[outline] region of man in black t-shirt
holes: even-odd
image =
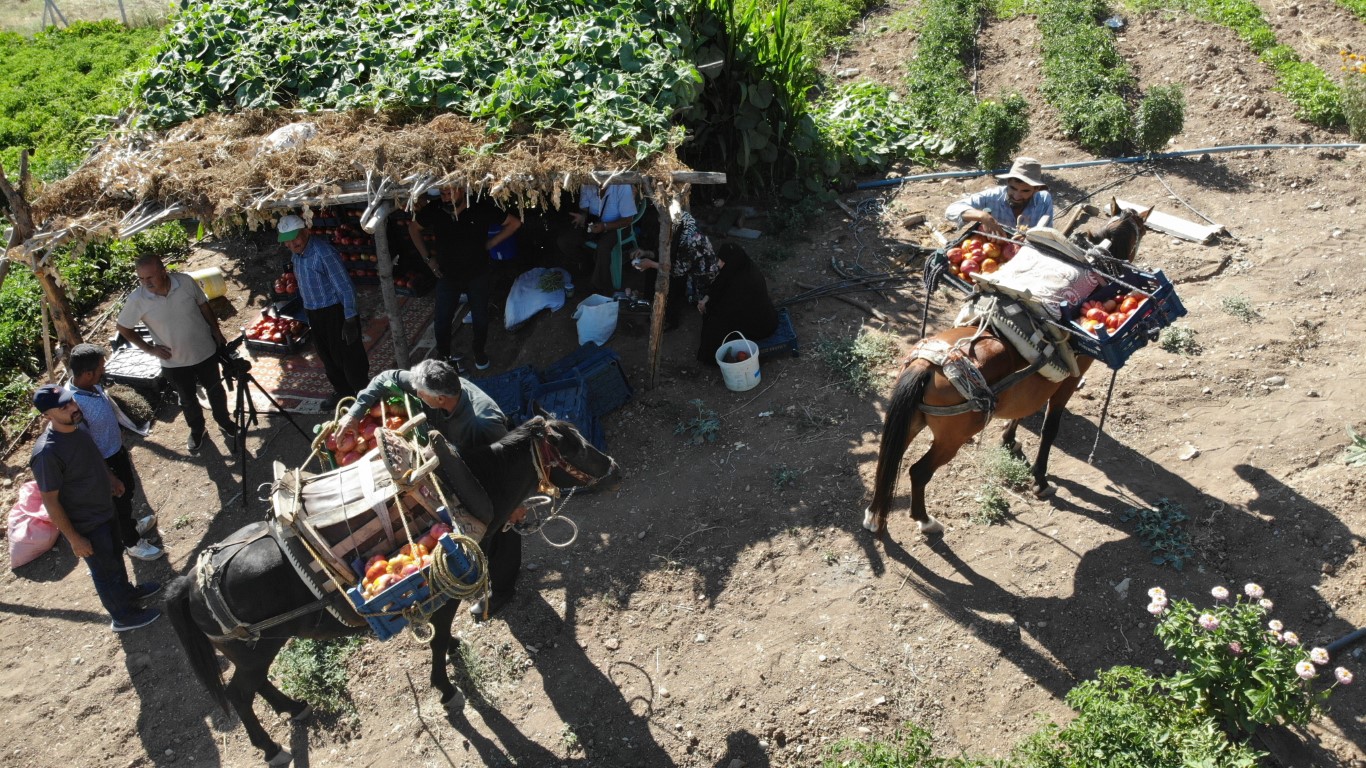
[[[142,602],[158,593],[162,587],[153,581],[134,586],[128,578],[122,545],[116,530],[114,496],[123,494],[125,488],[107,467],[101,453],[89,432],[78,428],[83,416],[71,393],[61,386],[48,384],[38,388],[33,397],[33,404],[49,421],[48,427],[40,434],[33,447],[30,464],[50,519],[69,542],[75,555],[84,559],[101,602],[112,618],[111,628],[116,632],[140,628],[160,618],[160,611],[140,606]]]
[[[521,224],[520,220],[486,199],[470,204],[462,187],[440,187],[440,203],[431,198],[409,223],[409,234],[418,252],[438,278],[435,294],[435,322],[436,356],[443,359],[450,355],[451,328],[461,293],[467,295],[473,322],[472,352],[476,369],[486,370],[491,364],[485,350],[489,321],[489,300],[492,282],[489,251],[513,235]],[[423,234],[432,234],[435,243],[429,247]]]

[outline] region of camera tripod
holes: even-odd
[[[281,405],[250,373],[250,361],[224,353],[221,357],[225,387],[231,392],[236,384],[236,399],[233,414],[236,431],[235,450],[237,454],[242,487],[242,506],[245,511],[248,502],[247,461],[246,437],[248,427],[258,424],[258,411],[249,391],[251,385],[266,398],[277,412],[285,416],[289,423],[307,441],[313,439]],[[236,342],[228,347],[235,348]]]

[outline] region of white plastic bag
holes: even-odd
[[[521,325],[543,310],[548,309],[552,312],[557,311],[565,305],[566,291],[562,289],[548,292],[541,289],[540,284],[543,277],[547,272],[558,272],[562,275],[565,285],[572,288],[572,279],[567,271],[561,269],[532,268],[515,279],[505,304],[505,327],[509,330],[515,330]]]
[[[618,315],[618,302],[610,297],[594,294],[586,298],[578,306],[573,317],[577,321],[578,339],[580,345],[592,342],[602,346],[609,340],[615,331]]]
[[[22,484],[16,503],[10,511],[8,521],[8,534],[11,568],[17,568],[32,561],[53,547],[59,535],[59,531],[51,521],[43,504],[41,494],[35,480]]]

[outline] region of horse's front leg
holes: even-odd
[[[457,647],[458,641],[453,641],[452,626],[460,601],[453,599],[433,613],[430,618],[434,633],[431,643],[432,661],[430,680],[431,684],[440,694],[443,707],[463,707],[463,697],[459,696],[459,691],[451,682],[447,669],[447,656],[452,647]]]
[[[1011,455],[1022,461],[1026,459],[1021,445],[1018,441],[1016,436],[1020,420],[1015,419],[1008,422],[1001,436],[1001,445],[1010,451]]]
[[[1061,419],[1068,402],[1080,383],[1080,378],[1068,378],[1062,385],[1047,401],[1044,420],[1040,435],[1040,446],[1031,473],[1033,479],[1031,488],[1037,498],[1046,498],[1056,490],[1047,480],[1049,454],[1060,427]]]

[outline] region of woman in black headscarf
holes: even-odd
[[[738,331],[748,339],[757,341],[769,337],[777,330],[779,318],[768,293],[765,279],[758,267],[741,247],[733,244],[721,245],[717,253],[720,270],[708,288],[706,295],[697,305],[704,316],[697,358],[699,362],[715,366],[715,354],[728,334]]]

